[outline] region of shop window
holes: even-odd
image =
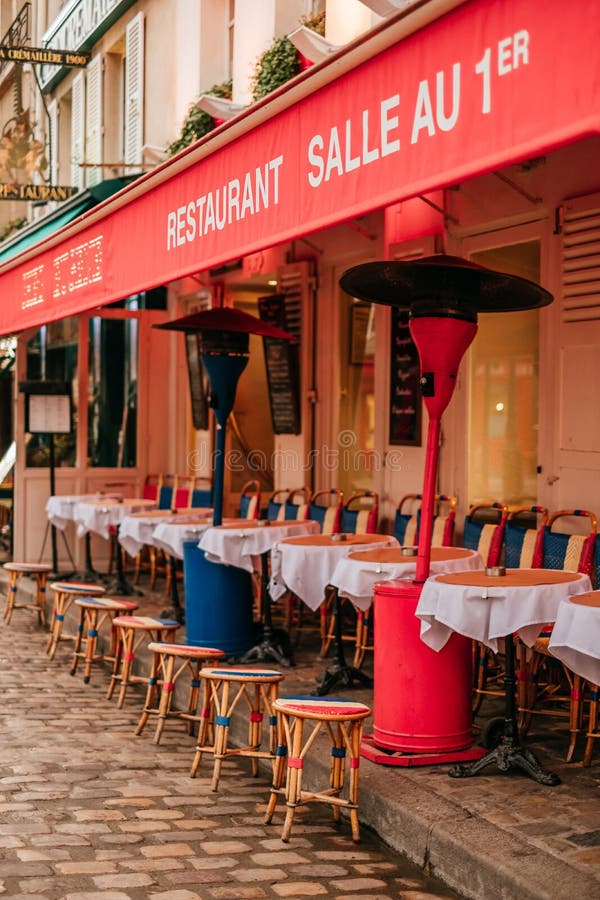
[[[357,302],[342,293],[341,304],[340,400],[340,427],[337,447],[339,462],[337,485],[348,495],[358,490],[368,490],[373,488],[373,462],[375,417],[374,398],[374,349],[375,343],[374,320],[374,305],[367,303]]]
[[[89,344],[88,436],[88,464],[93,467],[134,467],[136,463],[137,444],[136,437],[137,426],[138,342],[138,319],[97,318],[90,319]]]
[[[71,385],[73,404],[73,425],[71,433],[54,436],[55,465],[63,467],[75,466],[76,462],[77,425],[78,413],[77,380],[78,350],[78,319],[73,317],[43,326],[27,344],[26,381],[57,381],[66,382]],[[49,465],[49,435],[26,435],[26,465],[30,467],[43,467]]]

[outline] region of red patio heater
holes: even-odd
[[[441,417],[453,394],[460,361],[477,333],[477,313],[527,310],[548,305],[553,299],[550,293],[526,279],[493,271],[457,257],[441,255],[408,261],[380,261],[349,268],[340,279],[340,286],[350,295],[360,300],[404,308],[408,312],[410,332],[419,352],[421,371],[420,382],[429,417],[422,494],[421,519],[415,581],[383,584],[375,602],[374,733],[363,743],[363,756],[385,765],[418,765],[466,760],[481,755],[478,748],[472,748],[471,705],[471,641],[455,633],[440,652],[435,652],[420,640],[419,624],[415,614],[423,584],[430,574],[430,552],[438,464]]]

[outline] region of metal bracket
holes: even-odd
[[[444,226],[449,222],[455,225],[459,225],[459,220],[451,214],[444,208],[435,203],[423,195],[419,195],[418,198],[423,202],[438,212],[443,216],[444,220]]]
[[[496,176],[500,180],[526,199],[534,205],[539,205],[543,202],[542,198],[534,196],[527,191],[507,176],[499,172],[493,172],[492,174]]]

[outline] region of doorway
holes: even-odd
[[[469,409],[467,486],[469,503],[492,501],[504,502],[510,506],[534,505],[537,501],[537,473],[539,421],[538,397],[539,379],[539,310],[525,312],[480,314],[478,332],[469,353]],[[480,265],[539,283],[541,266],[541,247],[539,239],[488,248],[471,252],[469,258]]]

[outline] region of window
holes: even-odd
[[[137,446],[138,324],[135,318],[119,319],[94,317],[90,320],[89,333],[88,430],[88,464],[93,467],[132,467],[136,466]]]

